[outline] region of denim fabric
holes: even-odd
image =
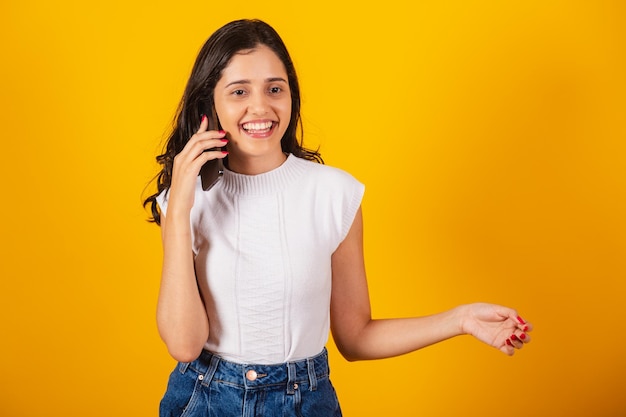
[[[229,362],[206,351],[196,360],[190,363],[179,363],[170,375],[167,390],[160,404],[160,417],[329,417],[341,417],[342,415],[335,391],[329,379],[328,359],[326,349],[319,354],[304,360],[277,365],[252,365]]]

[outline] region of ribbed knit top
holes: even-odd
[[[228,170],[213,188],[204,192],[198,177],[195,199],[190,217],[197,278],[209,318],[210,332],[205,348],[233,362],[271,364],[306,358],[319,353],[327,342],[330,324],[331,256],[349,231],[363,196],[364,186],[346,172],[289,155],[281,166],[269,172],[254,176],[238,174]],[[157,198],[161,209],[166,214],[167,206],[167,192]]]

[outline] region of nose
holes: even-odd
[[[257,93],[251,95],[249,103],[249,110],[251,114],[258,115],[263,115],[268,114],[269,108],[268,100],[264,93],[259,92],[255,92]]]

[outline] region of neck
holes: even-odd
[[[265,154],[264,156],[239,158],[235,155],[231,154],[228,157],[228,169],[236,173],[247,175],[256,175],[265,173],[275,169],[282,165],[288,156],[281,152],[274,155],[276,156],[269,157]]]

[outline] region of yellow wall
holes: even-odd
[[[0,357],[0,415],[9,417],[70,416],[154,416],[173,362],[156,334],[154,315],[161,255],[158,227],[147,224],[140,204],[143,188],[157,170],[154,162],[197,51],[210,32],[233,18],[261,17],[276,27],[289,46],[301,76],[307,144],[320,146],[327,163],[347,169],[368,186],[364,202],[367,261],[374,313],[379,317],[429,314],[468,301],[492,301],[514,306],[537,326],[533,343],[511,359],[469,338],[459,338],[405,357],[376,362],[346,363],[331,346],[333,376],[346,416],[625,416],[623,391],[625,324],[624,301],[626,270],[626,130],[623,119],[626,108],[626,8],[621,1],[424,1],[385,1],[378,4],[321,0],[309,4],[280,0],[271,2],[71,1],[13,1],[0,5],[1,146]]]

